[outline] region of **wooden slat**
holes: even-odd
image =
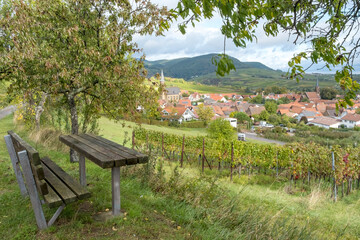
[[[71,137],[81,142],[98,151],[106,155],[111,159],[115,161],[125,161],[127,158],[118,153],[113,151],[105,145],[105,146],[98,143],[100,142],[93,138],[87,139],[85,136],[87,135],[80,135],[82,136],[76,135],[71,135]]]
[[[75,150],[96,164],[103,168],[110,168],[114,166],[114,162],[107,156],[89,147],[85,144],[75,139],[70,136],[61,135],[60,137],[59,135],[59,140]]]
[[[134,155],[131,155],[117,148],[95,138],[89,135],[85,134],[80,134],[81,138],[86,139],[89,141],[91,141],[104,149],[104,151],[111,152],[122,157],[122,160],[115,160],[115,166],[118,167],[133,164],[137,164],[138,162],[138,157]]]
[[[61,179],[66,186],[70,189],[71,189],[74,194],[80,199],[84,199],[90,197],[90,193],[76,181],[62,169],[51,160],[47,157],[45,157],[41,159],[42,163],[48,167],[57,177]]]
[[[51,170],[44,164],[43,165],[45,176],[45,178],[50,187],[55,191],[66,204],[73,202],[77,200],[77,196],[72,192],[72,190],[67,187]]]
[[[140,163],[144,163],[148,162],[148,156],[144,154],[138,152],[132,149],[127,148],[121,145],[104,138],[100,137],[101,136],[96,136],[92,134],[84,134],[96,139],[102,143],[100,144],[104,144],[106,145],[110,148],[113,149],[117,149],[117,151],[121,152],[126,155],[129,156],[136,156],[137,158],[137,162]],[[135,158],[130,158],[133,159]]]
[[[45,203],[51,208],[57,207],[63,204],[63,201],[56,193],[51,187],[48,187],[49,193],[43,196]]]
[[[48,193],[48,188],[46,183],[44,180],[44,173],[41,166],[39,154],[36,150],[21,138],[15,133],[12,131],[8,131],[8,134],[11,136],[15,150],[18,152],[25,150],[27,153],[32,171],[38,191],[43,195],[49,194]]]

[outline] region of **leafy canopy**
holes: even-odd
[[[294,44],[304,44],[309,47],[306,51],[297,53],[294,57],[289,60],[289,76],[299,81],[307,69],[302,66],[302,60],[310,60],[312,64],[322,63],[328,70],[341,68],[335,72],[335,80],[345,92],[344,99],[339,101],[340,106],[354,105],[351,99],[356,98],[356,91],[360,90],[360,84],[352,80],[352,75],[354,62],[358,56],[360,47],[360,25],[359,21],[360,7],[359,0],[321,0],[317,1],[307,0],[286,0],[282,1],[272,0],[265,1],[253,0],[244,1],[240,0],[223,1],[215,0],[180,0],[175,11],[184,20],[179,26],[179,30],[184,34],[189,23],[195,26],[195,22],[212,18],[215,13],[219,13],[222,19],[221,31],[225,38],[231,38],[237,47],[246,47],[247,43],[258,40],[256,30],[261,26],[267,36],[276,36],[281,32],[287,32],[292,38]],[[231,61],[225,53],[225,45],[223,54],[219,55],[218,74],[222,75],[232,70]]]
[[[71,113],[72,129],[77,132],[77,115],[81,106],[86,106],[88,114],[98,116],[102,111],[108,116],[116,119],[120,116],[127,114],[132,116],[137,114],[137,107],[147,108],[156,102],[158,94],[154,85],[146,82],[142,59],[136,59],[131,55],[140,51],[133,39],[133,35],[158,34],[166,27],[166,20],[170,13],[164,8],[159,8],[148,0],[136,1],[121,0],[99,1],[71,0],[7,0],[2,6],[2,16],[0,20],[2,39],[0,62],[0,80],[6,79],[12,82],[8,92],[15,94],[23,94],[30,91],[44,92],[61,105],[67,105]]]
[[[229,121],[220,118],[213,121],[212,121],[207,129],[208,133],[211,138],[218,139],[233,139],[235,131],[233,127],[231,126]]]

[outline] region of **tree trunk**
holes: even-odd
[[[48,95],[46,94],[48,93],[43,93],[42,96],[41,100],[39,104],[35,109],[35,116],[36,130],[40,130],[40,120],[41,114],[42,114],[44,110],[44,106]]]
[[[76,107],[75,96],[70,94],[69,96],[68,94],[68,104],[70,109],[71,119],[71,134],[78,134],[79,127],[77,110]],[[78,154],[72,149],[70,149],[70,162],[78,162]]]

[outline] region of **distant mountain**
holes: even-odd
[[[152,76],[162,71],[163,69],[165,77],[182,78],[187,81],[198,82],[203,84],[221,87],[230,87],[231,89],[238,90],[248,88],[254,90],[258,88],[264,88],[268,86],[282,86],[292,90],[311,91],[314,89],[317,79],[319,79],[320,87],[333,86],[337,86],[333,74],[305,74],[303,79],[298,82],[295,80],[287,78],[286,73],[279,70],[274,70],[259,62],[242,62],[235,58],[231,57],[236,68],[236,71],[231,71],[231,73],[222,77],[215,76],[215,67],[211,62],[212,57],[218,54],[208,54],[190,58],[181,58],[169,60],[145,61],[145,67],[148,71],[148,76]],[[354,79],[360,81],[360,75],[354,75]]]
[[[169,60],[145,61],[145,67],[148,71],[148,76],[152,76],[157,73],[160,73],[161,69],[164,71],[164,75],[168,77],[178,78],[182,78],[188,80],[214,73],[215,71],[215,67],[212,63],[212,58],[218,54],[208,54],[189,58],[181,58]],[[274,70],[270,68],[259,62],[242,62],[235,58],[231,57],[238,72],[244,69],[259,69],[263,70],[274,71]]]

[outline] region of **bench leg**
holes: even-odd
[[[86,172],[85,161],[85,157],[82,155],[80,155],[79,158],[79,173],[80,183],[82,186],[86,186],[87,185],[86,182]]]
[[[65,207],[65,204],[62,204],[57,210],[54,214],[53,216],[49,221],[47,225],[48,227],[52,225],[56,220],[62,211]]]
[[[36,220],[38,226],[40,230],[48,228],[47,227],[47,225],[45,217],[43,211],[41,202],[39,197],[32,171],[29,161],[28,156],[26,151],[22,151],[18,153],[18,154],[20,162],[26,182],[27,187],[30,198],[34,212]]]
[[[17,180],[22,196],[26,196],[28,195],[22,174],[19,164],[19,161],[16,154],[10,135],[4,136],[6,144],[11,160],[12,164]]]
[[[111,171],[112,177],[112,214],[115,216],[120,214],[120,208],[121,204],[120,199],[120,167],[113,167]]]

